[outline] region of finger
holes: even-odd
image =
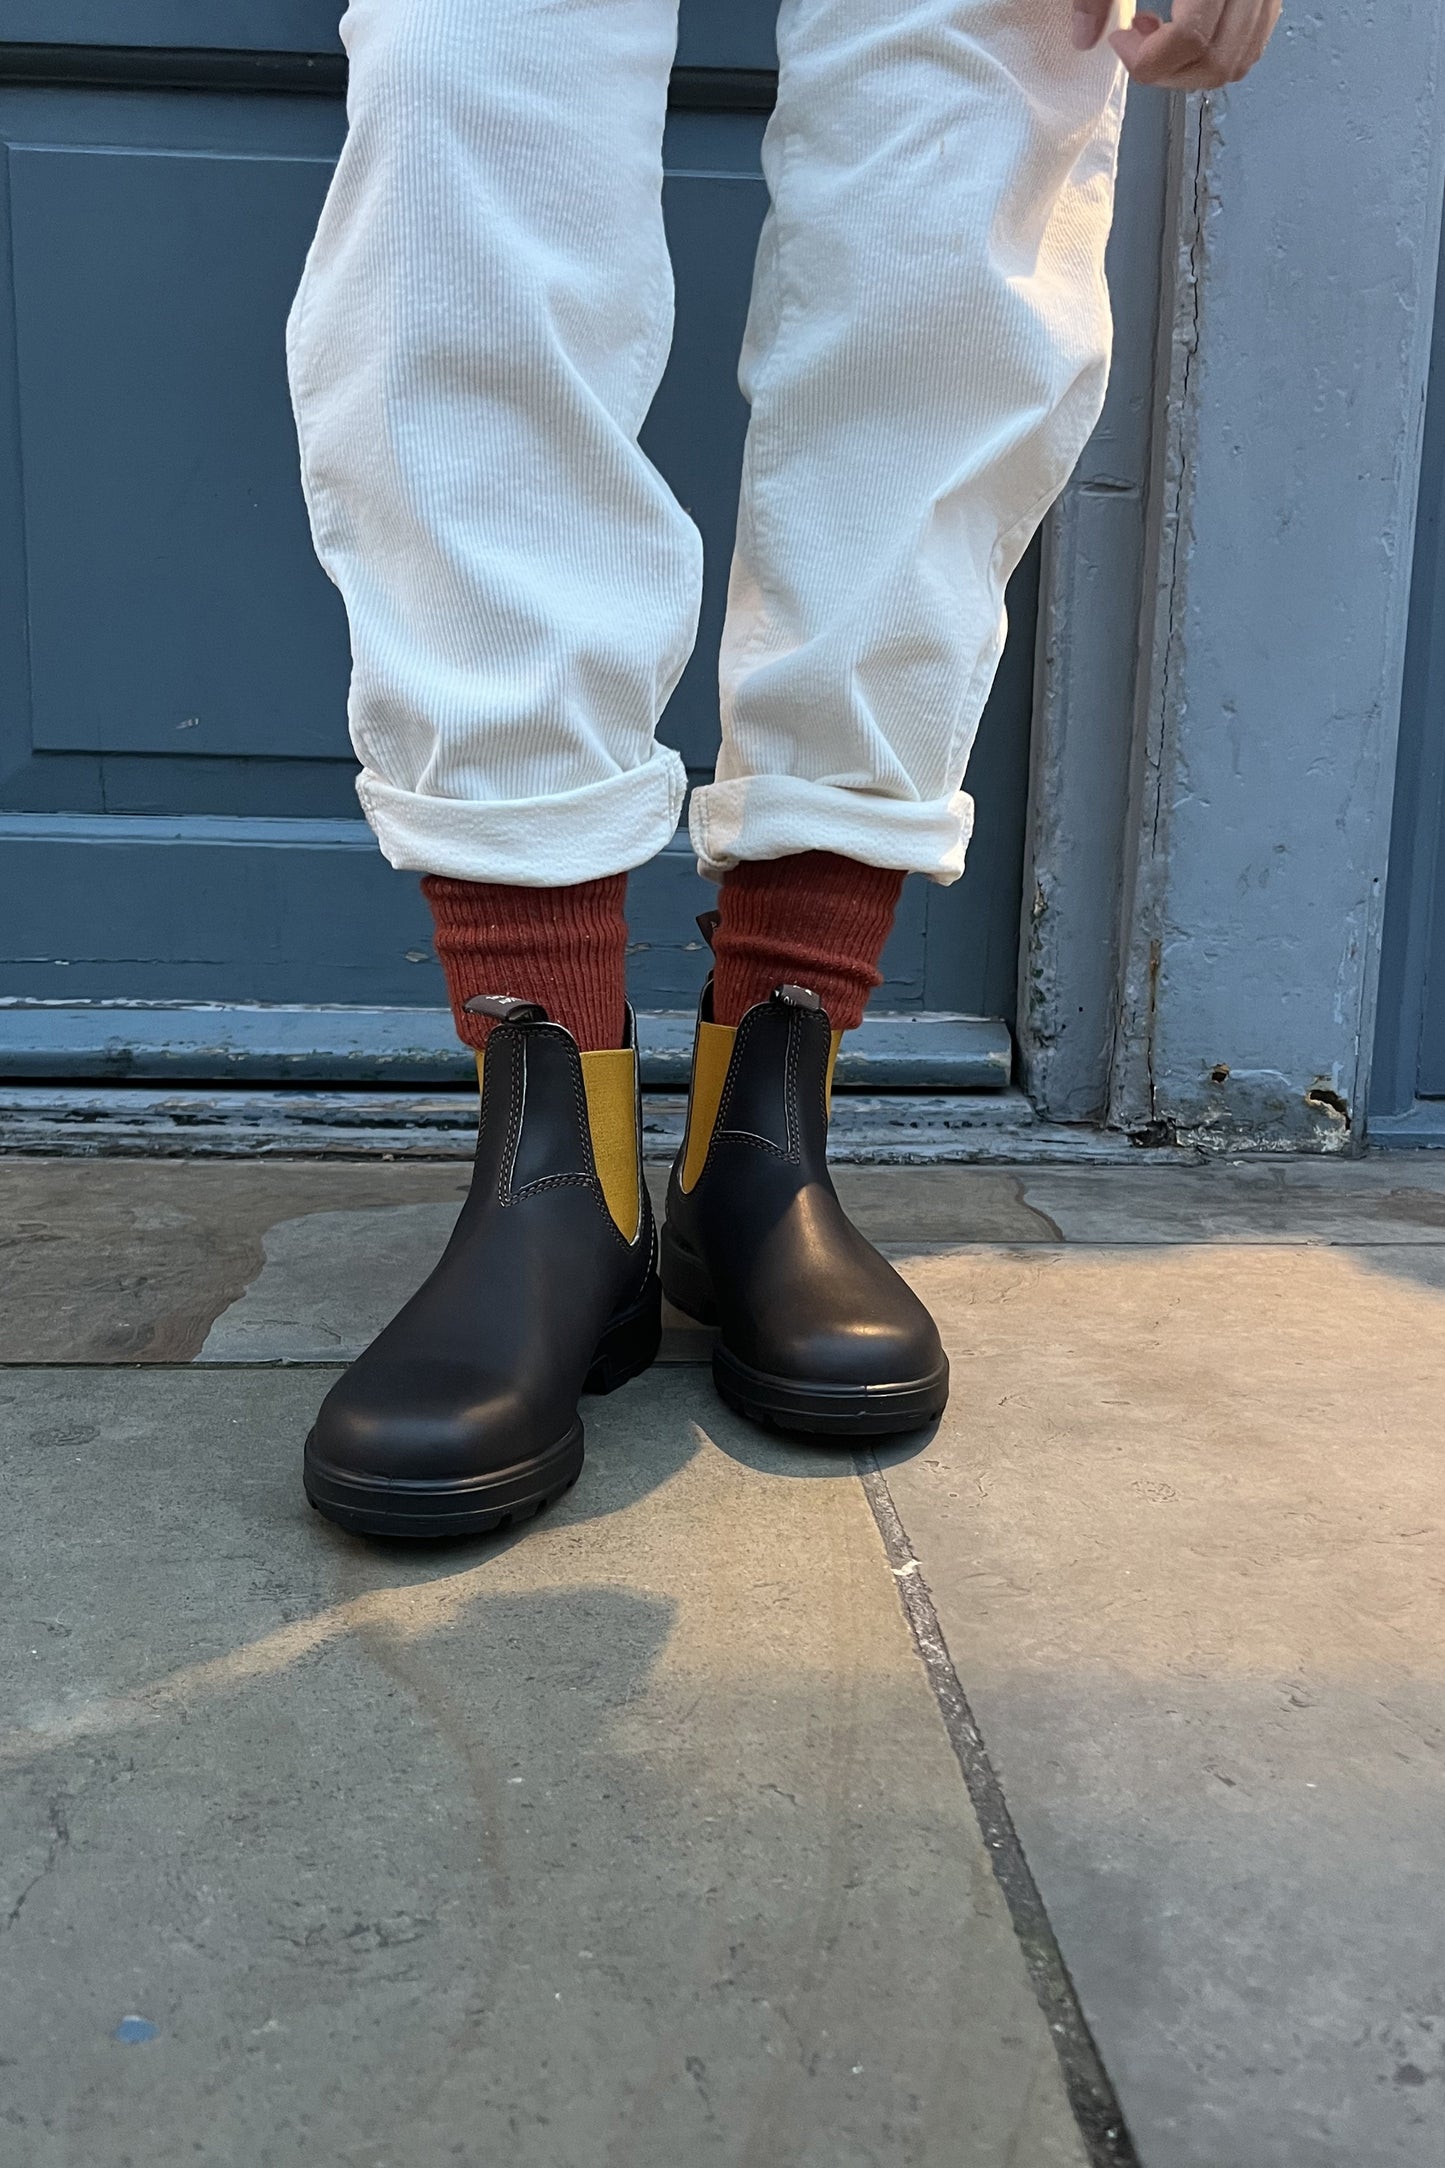
[[[1196,32],[1208,46],[1213,46],[1221,35],[1225,21],[1232,8],[1241,4],[1241,0],[1175,0],[1166,28],[1176,26]],[[1243,4],[1251,4],[1251,0],[1243,0]]]
[[[1136,42],[1124,31],[1110,41],[1132,75],[1138,82],[1170,88],[1211,88],[1227,80],[1227,72],[1219,57],[1221,48],[1235,33],[1242,17],[1249,22],[1257,0],[1176,0],[1169,22],[1161,24],[1151,16],[1152,28]]]
[[[1179,0],[1170,23],[1159,26],[1157,18],[1135,19],[1146,36],[1136,44],[1126,33],[1116,34],[1110,41],[1135,81],[1155,87],[1180,90],[1213,89],[1241,80],[1258,61],[1280,16],[1280,0],[1206,0]]]
[[[1089,50],[1099,42],[1111,10],[1112,0],[1072,0],[1071,38],[1074,47],[1080,50]]]
[[[1268,0],[1229,0],[1213,44],[1212,61],[1224,83],[1233,83],[1243,79],[1263,49],[1263,40],[1257,37],[1259,23]]]
[[[1177,17],[1149,32],[1141,32],[1139,17],[1132,27],[1111,35],[1111,44],[1133,80],[1142,85],[1169,88],[1211,88],[1224,79],[1213,70],[1211,40],[1200,30]]]
[[[1281,9],[1281,0],[1261,0],[1251,33],[1243,71],[1248,72],[1262,56],[1280,19]]]
[[[1136,11],[1128,28],[1111,32],[1108,42],[1125,65],[1131,77],[1147,41],[1163,27],[1163,19],[1150,11]]]

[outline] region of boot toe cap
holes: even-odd
[[[340,1474],[370,1482],[462,1482],[526,1463],[557,1448],[566,1417],[533,1407],[512,1383],[489,1378],[469,1366],[441,1361],[369,1365],[362,1361],[336,1383],[322,1404],[312,1436],[313,1456]]]
[[[863,1390],[913,1384],[936,1376],[947,1364],[933,1321],[921,1307],[919,1318],[880,1320],[876,1318],[838,1319],[789,1332],[774,1330],[758,1346],[754,1359],[758,1368],[778,1375]]]

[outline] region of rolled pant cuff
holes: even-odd
[[[366,769],[357,780],[358,797],[384,855],[394,868],[517,887],[565,887],[635,869],[662,850],[676,831],[686,793],[686,771],[675,750],[658,745],[646,765],[564,793],[521,800],[473,801],[428,796],[396,788]]]
[[[755,776],[711,784],[692,795],[689,827],[701,874],[716,882],[737,863],[781,858],[809,851],[826,851],[872,866],[924,874],[945,886],[962,876],[974,815],[973,801],[964,791],[936,801],[907,801],[787,776]]]

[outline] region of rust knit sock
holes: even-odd
[[[421,883],[435,923],[436,951],[444,969],[457,1032],[464,1043],[480,1049],[490,1027],[487,1019],[465,1012],[466,999],[482,993],[540,1002],[551,1019],[571,1031],[583,1052],[619,1048],[624,1036],[626,922],[624,918],[627,876],[621,874],[566,887],[533,888],[471,882],[428,874]]]
[[[836,1032],[858,1028],[870,993],[881,982],[878,961],[892,925],[905,875],[900,871],[876,868],[832,853],[818,851],[740,865],[725,874],[720,893],[720,922],[715,937],[714,1017],[719,1024],[736,1026],[747,1009],[787,982],[805,985],[819,995]]]

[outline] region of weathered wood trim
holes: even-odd
[[[1136,676],[1132,768],[1121,847],[1120,924],[1114,959],[1117,981],[1105,1078],[1108,1119],[1123,1129],[1143,1129],[1156,1118],[1152,1074],[1152,1006],[1159,968],[1160,870],[1156,849],[1161,818],[1163,747],[1175,602],[1174,572],[1188,516],[1189,469],[1182,426],[1198,339],[1198,254],[1200,238],[1203,100],[1177,99],[1171,127],[1155,383],[1156,391],[1144,568],[1140,596],[1140,665]]]

